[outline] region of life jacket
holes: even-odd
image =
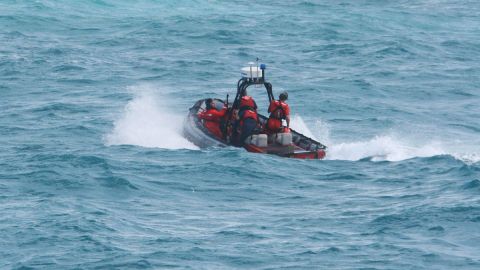
[[[243,126],[243,123],[245,119],[249,118],[254,119],[258,124],[258,115],[256,111],[249,109],[247,109],[243,111],[242,112],[240,115],[240,126]]]
[[[243,96],[240,101],[240,105],[239,109],[240,111],[249,109],[254,110],[256,111],[257,107],[255,102],[251,96]]]
[[[251,110],[245,110],[243,114],[242,119],[251,118],[257,121],[258,121],[258,115],[255,111]]]
[[[275,106],[274,107],[271,111],[269,118],[274,119],[283,120],[281,119],[286,119],[286,116],[287,104],[278,100],[274,100],[276,101],[273,101],[271,106]]]
[[[266,128],[267,132],[274,133],[278,133],[285,132],[285,130],[282,125],[282,120],[286,119],[287,115],[290,113],[290,108],[289,110],[288,104],[279,100],[275,100],[270,103],[270,105],[268,110],[270,113],[270,115],[268,119],[266,124]]]

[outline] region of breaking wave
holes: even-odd
[[[327,159],[334,160],[349,160],[354,161],[369,158],[373,161],[399,161],[419,157],[431,157],[441,155],[449,155],[465,163],[470,164],[480,162],[480,152],[474,152],[466,150],[464,146],[455,146],[446,147],[446,143],[440,141],[420,139],[408,140],[392,134],[375,136],[366,140],[356,140],[348,142],[340,142],[331,140],[329,124],[320,120],[316,120],[311,131],[301,117],[297,115],[292,117],[292,128],[327,145],[328,146],[327,155]]]
[[[163,100],[162,103],[152,87],[137,87],[129,89],[134,93],[134,98],[127,104],[121,117],[115,121],[113,130],[106,137],[106,145],[134,145],[146,147],[155,147],[167,149],[199,149],[182,136],[182,130],[183,116],[174,114],[167,110]]]
[[[393,133],[387,134],[381,134],[365,140],[357,140],[342,142],[332,140],[329,124],[321,120],[315,120],[310,129],[301,116],[295,114],[292,118],[291,127],[307,136],[322,142],[328,146],[327,159],[332,160],[347,160],[354,161],[369,158],[373,161],[399,161],[419,157],[431,157],[441,155],[449,155],[468,164],[480,162],[480,153],[465,151],[460,153],[455,151],[452,147],[446,148],[445,143],[438,141],[415,139],[417,140],[408,140]],[[146,147],[155,147],[167,149],[199,149],[182,136],[182,130],[183,116],[174,114],[167,109],[152,87],[136,87],[129,89],[134,93],[134,98],[127,104],[121,117],[115,121],[113,130],[106,137],[106,145],[134,145]],[[455,147],[459,150],[463,147]],[[161,100],[166,100],[163,96]]]
[[[370,158],[374,161],[381,161],[385,160],[390,161],[399,161],[417,157],[428,157],[448,154],[439,142],[432,142],[422,145],[415,146],[404,141],[402,141],[390,135],[386,135],[382,136],[375,136],[375,137],[365,141],[361,141],[333,144],[329,149],[328,159],[345,160],[359,160],[365,158]]]

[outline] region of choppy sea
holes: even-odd
[[[402,269],[480,269],[480,2],[465,0],[337,1],[93,0],[1,0],[0,13],[0,269]],[[182,122],[189,108],[199,98],[233,96],[241,68],[258,57],[267,65],[267,77],[276,92],[288,90],[294,128],[328,145],[327,160],[296,160],[250,153],[238,148],[199,149],[181,136]],[[250,93],[265,111],[267,98],[262,88],[251,88]]]

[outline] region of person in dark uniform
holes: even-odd
[[[236,124],[234,129],[236,133],[234,138],[235,138],[234,142],[236,146],[243,146],[246,138],[255,133],[258,126],[258,120],[257,107],[256,103],[252,97],[248,95],[245,89],[240,99],[239,104],[238,116]]]

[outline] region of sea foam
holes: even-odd
[[[330,160],[349,160],[354,161],[369,158],[373,161],[400,161],[420,157],[431,157],[441,155],[449,155],[465,163],[470,164],[480,162],[480,154],[475,149],[459,144],[452,144],[445,142],[428,138],[428,136],[413,138],[407,138],[398,134],[394,131],[384,134],[379,134],[373,137],[359,140],[343,141],[338,141],[334,139],[334,135],[330,135],[330,125],[325,121],[317,120],[312,124],[310,129],[300,115],[294,115],[292,119],[291,128],[328,146],[326,158]]]
[[[161,103],[159,96],[154,87],[140,86],[136,86],[129,89],[133,93],[134,97],[126,106],[122,114],[114,123],[114,129],[105,137],[107,145],[134,145],[146,147],[155,147],[167,149],[196,149],[198,148],[182,136],[182,130],[183,116],[168,111],[164,96]]]

